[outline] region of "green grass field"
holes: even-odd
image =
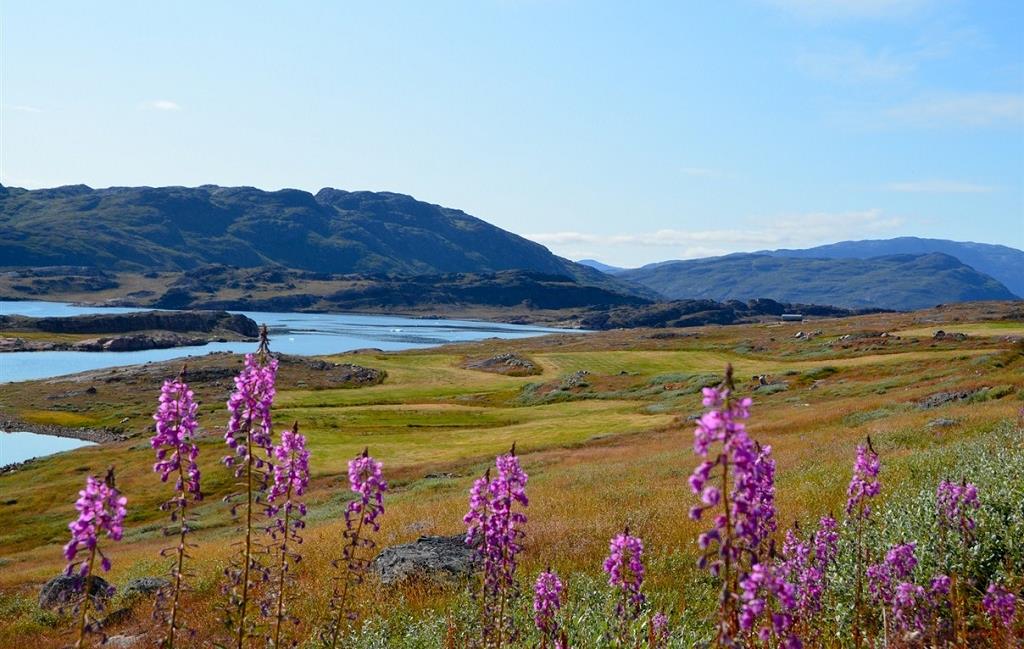
[[[921,314],[890,314],[780,326],[707,327],[675,338],[637,330],[482,343],[399,353],[336,356],[333,360],[386,370],[385,383],[356,389],[299,389],[300,375],[283,374],[274,414],[278,428],[296,422],[309,439],[313,480],[303,561],[298,572],[306,632],[326,600],[343,524],[340,516],[348,496],[345,463],[365,447],[382,462],[393,486],[378,543],[384,547],[423,535],[460,533],[471,480],[515,442],[531,480],[524,581],[547,563],[587,584],[598,575],[609,537],[627,524],[644,537],[653,567],[649,588],[658,602],[698,621],[701,607],[684,599],[706,586],[693,564],[698,526],[685,518],[693,499],[684,481],[695,463],[687,417],[701,410],[699,388],[732,363],[742,391],[755,397],[752,434],[773,446],[777,464],[780,520],[804,520],[841,508],[855,446],[870,434],[881,452],[889,481],[907,486],[918,480],[917,458],[985,437],[998,425],[1013,425],[1024,402],[1024,358],[1019,344],[980,331],[1015,332],[1024,325],[1013,321],[969,322],[977,313],[965,306],[939,315],[960,320],[940,328],[972,333],[966,341],[936,341],[912,333]],[[23,421],[71,426],[122,425],[129,440],[60,454],[0,476],[0,647],[31,637],[40,649],[66,645],[69,617],[40,611],[34,604],[40,585],[59,572],[76,493],[87,474],[101,474],[110,463],[117,467],[119,487],[130,499],[125,541],[107,545],[115,565],[108,579],[120,585],[132,577],[166,572],[158,551],[168,543],[160,533],[165,517],[157,506],[171,494],[153,473],[147,430],[159,384],[113,389],[101,385],[97,395],[47,399],[83,385],[60,382],[0,385],[0,408]],[[218,634],[219,574],[229,554],[234,526],[221,499],[233,482],[220,460],[228,383],[194,385],[201,407],[201,465],[207,498],[201,507],[194,564],[196,590],[189,595],[189,623],[206,634]],[[370,580],[361,587],[367,594],[361,619],[436,621],[464,604],[462,591],[421,585],[384,589]],[[544,370],[537,376],[511,377],[463,368],[463,360],[507,351],[527,356]],[[122,601],[130,610],[108,633],[132,633],[148,626],[149,601]],[[917,402],[938,392],[983,389],[976,396],[925,410]],[[857,331],[900,331],[901,338],[839,339]],[[821,329],[810,342],[794,338],[796,330]],[[565,377],[586,370],[579,386],[566,386]],[[934,430],[928,422],[941,417],[955,424]],[[766,387],[751,378],[767,374]]]

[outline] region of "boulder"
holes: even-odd
[[[472,575],[477,566],[478,560],[474,550],[466,545],[464,535],[455,536],[422,536],[412,543],[390,547],[382,551],[372,563],[372,569],[383,584],[399,583],[411,577],[418,577],[430,580],[448,580],[466,578]]]
[[[56,609],[74,603],[84,589],[83,578],[77,575],[60,575],[48,581],[41,589],[38,602],[40,607],[44,609]],[[113,595],[114,589],[108,582],[101,577],[94,575],[90,583],[90,596],[95,600],[103,600],[108,599]]]
[[[125,586],[123,590],[123,595],[132,595],[136,594],[143,595],[151,595],[170,584],[167,579],[159,577],[141,577],[130,580]]]

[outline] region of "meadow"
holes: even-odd
[[[666,613],[671,631],[663,646],[687,646],[714,638],[715,581],[697,565],[697,536],[707,525],[686,516],[697,501],[686,480],[698,460],[693,451],[693,417],[703,412],[701,389],[720,383],[726,365],[734,367],[737,394],[754,398],[750,435],[773,449],[780,546],[784,529],[794,521],[811,530],[820,516],[843,511],[857,447],[870,436],[882,464],[878,530],[870,540],[879,552],[892,543],[916,540],[924,546],[933,535],[927,507],[941,478],[977,483],[984,506],[978,522],[998,527],[998,560],[978,560],[970,569],[998,576],[1019,592],[1024,528],[1024,349],[1020,342],[1024,321],[1018,304],[984,303],[913,312],[783,324],[769,323],[676,330],[630,330],[479,343],[397,353],[360,352],[327,359],[384,370],[388,378],[379,385],[341,389],[310,385],[298,370],[281,371],[273,413],[276,431],[296,423],[309,442],[311,475],[301,563],[296,566],[295,637],[314,638],[327,610],[344,542],[344,512],[353,495],[348,486],[347,463],[365,448],[380,461],[389,484],[376,549],[431,535],[463,534],[470,486],[513,442],[528,479],[529,508],[513,610],[521,633],[515,646],[537,646],[541,639],[530,630],[531,584],[548,566],[562,576],[567,591],[563,617],[574,647],[616,646],[605,631],[615,603],[601,568],[610,539],[627,527],[645,543],[645,617]],[[129,499],[123,540],[103,544],[114,565],[104,577],[117,586],[137,577],[166,575],[163,503],[170,492],[154,473],[148,436],[160,384],[99,383],[96,394],[83,393],[84,383],[71,378],[0,386],[0,409],[26,423],[118,428],[128,439],[34,461],[0,478],[0,645],[9,647],[30,637],[39,649],[67,646],[73,632],[73,612],[41,611],[36,602],[40,586],[65,568],[61,550],[84,477],[117,466],[117,486]],[[237,527],[222,499],[235,480],[221,463],[230,379],[194,383],[201,431],[198,441],[204,500],[196,508],[191,588],[184,596],[184,623],[198,631],[194,647],[227,636],[221,621],[223,571],[230,561]],[[422,580],[385,588],[370,577],[357,586],[355,617],[343,647],[469,646],[478,604],[473,585]],[[118,594],[107,608],[118,613],[103,629],[109,635],[134,636],[151,630],[152,597]],[[468,368],[467,361],[513,352],[541,369],[536,376],[510,376]],[[852,646],[851,610],[842,598],[830,603],[828,646]],[[971,639],[995,642],[981,618],[971,621]],[[933,338],[936,329],[968,335]],[[936,561],[923,549],[921,562]]]

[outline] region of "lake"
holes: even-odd
[[[377,348],[387,351],[429,347],[449,343],[481,340],[489,338],[520,338],[567,331],[553,328],[459,320],[430,319],[354,314],[327,314],[239,312],[268,327],[273,351],[299,355],[324,355],[362,348]],[[0,383],[38,379],[104,368],[204,355],[215,351],[254,352],[257,344],[250,342],[227,342],[188,347],[130,352],[17,352],[0,354]],[[2,438],[0,465],[61,451],[88,444],[77,440],[18,432],[5,434]],[[86,307],[56,302],[26,301],[0,301],[0,314],[40,317],[68,316],[95,313],[121,313],[149,309]]]
[[[354,314],[324,314],[249,312],[239,312],[268,327],[273,351],[299,355],[324,355],[360,348],[377,348],[387,351],[429,347],[449,343],[481,340],[489,338],[519,338],[562,332],[567,330],[533,326],[458,320],[430,319]],[[0,382],[23,381],[104,368],[203,355],[217,351],[244,352],[255,351],[255,342],[227,342],[187,347],[129,352],[17,352],[0,354]],[[0,314],[40,317],[66,316],[95,313],[121,313],[149,309],[82,307],[64,303],[32,301],[0,301]]]
[[[0,467],[10,464],[21,462],[31,458],[44,456],[81,447],[94,445],[93,442],[69,438],[18,431],[14,432],[6,432],[0,431]]]

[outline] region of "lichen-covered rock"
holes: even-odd
[[[83,578],[77,575],[60,575],[48,581],[41,589],[38,602],[41,609],[54,609],[72,604],[80,595],[84,589]],[[90,595],[95,600],[103,600],[108,599],[113,595],[114,589],[108,582],[95,574],[90,581]]]
[[[150,595],[169,585],[170,582],[167,579],[159,577],[141,577],[130,580],[125,586],[123,590],[123,594],[128,595],[140,594],[141,595]]]
[[[478,561],[474,550],[466,545],[464,535],[456,536],[422,536],[412,543],[390,547],[383,550],[372,563],[372,569],[383,584],[399,583],[410,577],[417,577],[432,580],[449,580],[470,577],[476,568]]]

